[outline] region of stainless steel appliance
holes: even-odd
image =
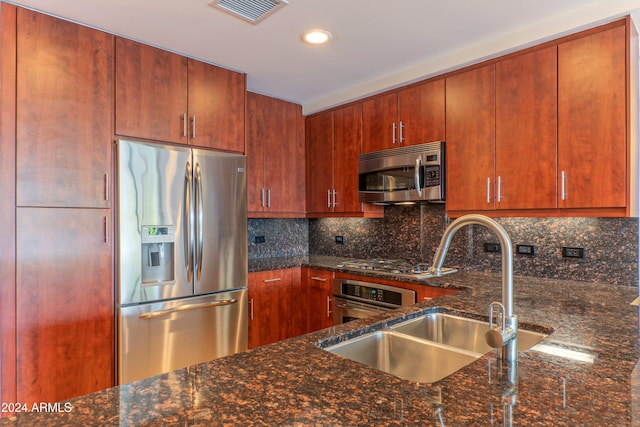
[[[120,384],[155,375],[247,349],[248,312],[247,293],[247,230],[246,159],[240,155],[166,145],[119,140],[116,144],[118,171],[117,273],[118,281],[117,312],[118,334],[118,380]]]
[[[438,202],[445,202],[445,142],[433,142],[418,145],[402,147],[359,155],[358,171],[359,177],[359,201],[383,204],[402,203],[423,201]]]
[[[333,314],[333,321],[334,325],[345,323],[349,321],[370,317],[383,312],[392,310],[404,306],[410,305],[416,302],[415,292],[407,289],[370,282],[340,278],[335,278],[333,281],[334,309]]]
[[[368,271],[383,275],[416,279],[425,279],[435,277],[430,271],[431,265],[424,263],[414,263],[402,260],[380,259],[358,259],[356,260],[350,260],[342,262],[336,265],[337,267],[358,272]],[[458,270],[454,268],[443,267],[440,271],[441,275],[454,273]]]

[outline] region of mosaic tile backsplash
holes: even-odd
[[[249,219],[249,259],[286,256],[324,255],[354,258],[393,258],[430,263],[444,231],[450,220],[446,217],[444,205],[427,204],[415,206],[389,206],[385,208],[385,217],[376,219],[351,218],[293,219]],[[497,218],[498,222],[503,226],[511,238],[514,249],[519,244],[536,246],[534,255],[514,255],[514,275],[605,283],[623,286],[638,287],[638,218]],[[445,261],[445,266],[457,266],[472,270],[500,272],[501,254],[484,252],[484,243],[498,243],[497,237],[482,227],[475,226],[462,229],[454,237]],[[585,257],[581,259],[562,258],[562,246],[585,248]],[[255,237],[265,236],[265,243],[255,243]],[[336,236],[343,236],[344,244],[336,244]]]

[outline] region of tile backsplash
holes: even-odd
[[[249,258],[259,258],[279,256],[324,255],[358,258],[396,258],[430,263],[444,231],[450,220],[446,217],[444,204],[426,204],[414,206],[385,206],[385,218],[258,219],[249,219]],[[577,218],[500,218],[496,219],[508,232],[515,251],[516,245],[534,245],[534,255],[514,255],[514,274],[518,275],[605,283],[624,286],[638,286],[638,218],[601,218],[581,217]],[[484,252],[484,243],[497,243],[498,239],[492,232],[479,226],[464,227],[454,237],[444,265],[484,271],[500,272],[501,254]],[[562,246],[584,248],[585,258],[562,258]],[[255,243],[255,236],[265,236],[265,243]],[[342,236],[344,243],[336,243],[336,236]]]

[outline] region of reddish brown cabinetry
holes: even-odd
[[[303,274],[306,281],[306,285],[308,292],[308,331],[311,332],[325,328],[333,325],[333,306],[332,283],[334,275],[332,271],[309,268],[305,268]]]
[[[117,36],[116,43],[115,131],[118,135],[152,139],[231,151],[244,152],[245,85],[245,75],[220,68]]]
[[[17,401],[31,404],[35,402],[55,402],[110,387],[114,380],[114,318],[112,249],[109,236],[110,210],[103,209],[17,208],[17,266],[16,270],[17,288]]]
[[[248,187],[248,208],[250,217],[305,217],[304,120],[300,105],[249,92],[247,96],[247,151]]]
[[[253,348],[291,337],[291,309],[292,299],[291,288],[291,269],[283,269],[250,273],[248,281],[249,295],[249,348]]]
[[[307,142],[307,210],[310,216],[381,216],[383,211],[379,206],[366,205],[359,202],[357,193],[358,185],[358,157],[360,153],[362,130],[362,104],[356,104],[335,110],[318,114],[307,118],[306,126]]]
[[[534,215],[555,216],[574,215],[623,216],[629,214],[630,130],[638,120],[630,113],[632,88],[636,88],[637,70],[628,64],[631,47],[637,48],[636,36],[628,18],[551,43],[493,61],[486,65],[447,77],[446,100],[447,152],[447,211],[453,217],[473,210],[502,215]]]
[[[76,206],[102,208],[110,206],[111,156],[113,96],[113,36],[108,34],[28,10],[18,8],[17,21],[17,115],[16,120],[17,206],[54,206],[65,207]]]
[[[553,209],[557,207],[556,187],[557,107],[557,55],[555,45],[543,49],[512,57],[496,63],[496,148],[495,155],[496,163],[494,195],[497,209]]]
[[[627,32],[632,28],[619,25],[604,31],[596,32],[558,45],[558,163],[560,196],[559,205],[563,208],[612,208],[626,206],[627,184],[627,118],[629,114],[627,107],[627,60],[636,61],[638,57],[630,57],[627,51]]]
[[[446,115],[447,143],[446,147],[447,181],[447,211],[465,210],[482,211],[494,209],[493,188],[493,178],[495,171],[495,66],[491,64],[448,77],[446,81]]]
[[[429,142],[444,140],[445,128],[445,92],[444,79],[438,79],[416,85],[394,92],[373,97],[363,102],[363,152],[371,152],[406,145],[412,145]]]

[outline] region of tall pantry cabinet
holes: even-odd
[[[114,328],[112,220],[111,208],[112,192],[111,142],[113,135],[113,35],[18,7],[16,15],[15,148],[16,169],[15,202],[16,227],[15,292],[15,343],[14,359],[3,350],[2,364],[15,365],[15,373],[3,371],[3,390],[15,390],[15,401],[30,404],[34,402],[53,402],[112,386],[114,382]],[[3,135],[2,146],[9,145],[10,136]],[[14,31],[3,27],[3,40],[7,31]],[[3,16],[8,7],[3,3]],[[14,388],[6,384],[15,381]]]

